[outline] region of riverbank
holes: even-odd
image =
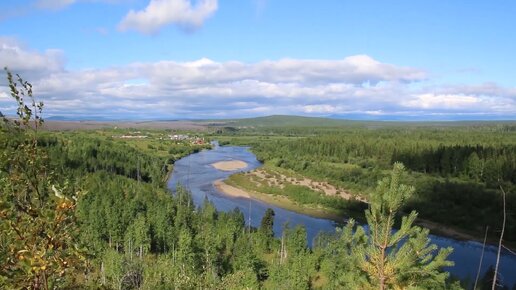
[[[211,164],[213,167],[219,170],[226,171],[233,171],[243,169],[248,167],[248,165],[246,162],[239,160],[234,160],[230,161],[222,161]]]
[[[480,235],[485,233],[476,233],[453,227],[445,225],[440,224],[429,220],[423,219],[418,218],[415,223],[417,225],[429,229],[431,234],[445,237],[450,238],[461,241],[474,241],[479,243],[483,243],[484,237]],[[503,247],[507,250],[514,252],[516,252],[516,243],[512,242],[503,241]],[[486,246],[491,246],[498,247],[498,238],[487,237]],[[490,232],[494,229],[489,229]]]
[[[236,187],[232,186],[229,185],[225,183],[220,179],[216,180],[213,184],[216,189],[220,192],[224,194],[232,197],[243,198],[251,198],[251,195],[246,191]]]
[[[241,188],[233,184],[229,184],[225,181],[221,180],[217,180],[213,184],[218,191],[225,195],[236,198],[242,198],[255,199],[274,206],[282,208],[287,210],[317,218],[332,220],[338,223],[344,223],[347,219],[346,214],[337,210],[321,207],[303,205],[295,202],[284,196],[273,195]]]
[[[352,215],[333,209],[325,208],[321,206],[307,205],[299,204],[284,196],[274,195],[242,188],[228,180],[217,180],[214,184],[215,188],[220,192],[231,197],[255,199],[269,204],[302,214],[317,218],[328,219],[339,223],[343,223],[349,218],[353,218],[361,222],[365,222],[363,215]],[[424,219],[418,218],[414,224],[429,229],[431,234],[437,235],[461,241],[475,241],[483,244],[483,236],[456,228],[444,225]],[[513,243],[504,242],[504,247],[512,251],[516,251],[516,245]],[[492,246],[497,246],[498,241],[492,238],[487,240],[487,245]]]
[[[452,238],[458,240],[471,240],[479,242],[484,242],[481,238],[457,229],[424,219],[418,218],[415,223],[419,226],[429,229],[431,233],[443,236]],[[495,243],[495,241],[492,241],[493,246]]]

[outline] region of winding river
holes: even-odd
[[[246,147],[230,146],[219,146],[215,142],[212,150],[206,150],[190,155],[179,160],[175,163],[173,172],[168,184],[169,189],[174,190],[180,184],[190,190],[195,204],[200,206],[206,197],[212,202],[219,211],[230,211],[238,207],[244,214],[246,220],[254,227],[258,227],[266,209],[271,207],[275,212],[274,230],[276,235],[281,234],[283,224],[288,222],[290,226],[303,225],[307,232],[308,243],[312,244],[313,238],[321,231],[334,231],[337,224],[329,220],[316,218],[290,211],[252,199],[227,196],[218,191],[213,185],[216,180],[223,179],[237,172],[252,170],[262,165]],[[455,249],[449,258],[455,262],[455,266],[446,269],[459,278],[474,281],[477,271],[482,249],[482,244],[474,241],[460,241],[440,236],[431,235],[431,241],[441,247],[451,246]],[[512,287],[516,282],[516,256],[507,251],[503,251],[499,267],[504,284]],[[221,161],[229,161],[232,160],[241,160],[248,164],[247,168],[229,172],[215,169],[211,164]],[[485,250],[482,267],[481,278],[491,265],[495,265],[497,248],[489,245]]]

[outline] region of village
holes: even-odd
[[[127,139],[151,139],[166,140],[179,141],[175,144],[187,143],[191,143],[193,145],[203,145],[208,144],[204,137],[195,135],[191,136],[187,134],[176,134],[164,135],[162,134],[158,137],[149,132],[133,131],[134,132],[129,132],[123,135],[113,135],[112,138]]]

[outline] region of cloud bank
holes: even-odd
[[[337,60],[313,59],[290,59],[268,60],[252,63],[235,61],[219,62],[205,58],[189,62],[165,61],[134,63],[116,67],[82,70],[67,70],[62,51],[50,49],[42,52],[29,49],[13,39],[0,38],[0,63],[33,83],[36,95],[45,103],[47,116],[95,116],[119,119],[151,118],[203,118],[244,117],[275,114],[298,114],[315,116],[361,114],[379,116],[516,116],[516,88],[501,87],[493,83],[486,83],[474,85],[427,85],[432,82],[426,70],[381,62],[367,55],[356,55]],[[4,86],[0,91],[0,110],[7,114],[12,108],[12,102],[1,93],[7,91]]]

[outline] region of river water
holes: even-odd
[[[188,156],[176,161],[173,172],[168,184],[169,188],[174,191],[178,184],[191,191],[195,205],[201,205],[206,197],[213,203],[218,210],[229,211],[238,208],[242,211],[247,222],[257,228],[267,208],[272,208],[275,213],[274,231],[278,237],[281,233],[283,225],[288,222],[290,226],[302,225],[306,228],[308,241],[311,246],[314,237],[321,231],[334,231],[337,224],[329,220],[312,217],[287,210],[252,199],[232,197],[222,194],[213,186],[213,182],[219,179],[224,179],[237,172],[252,170],[262,165],[246,147],[232,146],[219,146],[215,142],[212,150],[205,150]],[[449,259],[455,262],[455,266],[445,269],[461,279],[468,279],[474,282],[482,250],[482,244],[474,241],[460,241],[440,236],[430,235],[431,241],[440,247],[452,246],[454,250]],[[504,284],[512,287],[516,282],[516,256],[504,250],[501,257],[499,268]],[[212,162],[240,160],[248,164],[247,168],[231,172],[218,170],[211,166]],[[485,250],[481,278],[489,267],[495,264],[497,247],[489,246]]]

